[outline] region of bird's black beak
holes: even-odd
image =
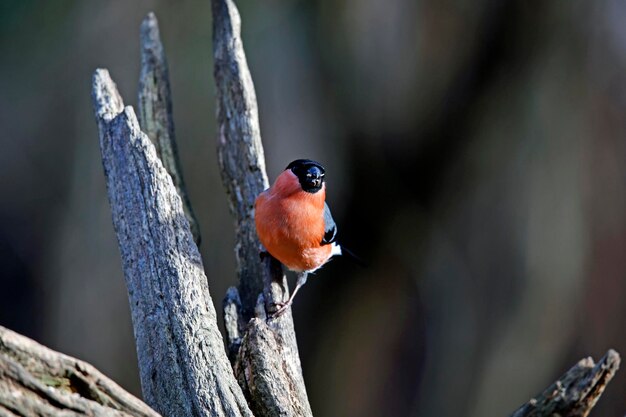
[[[297,164],[291,168],[292,171],[297,177],[303,190],[310,193],[315,193],[322,189],[324,181],[324,169],[318,164],[311,163],[303,166]]]
[[[312,188],[320,188],[322,184],[322,178],[320,177],[316,177],[318,178],[307,178],[306,181],[307,185]]]

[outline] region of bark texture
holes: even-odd
[[[286,301],[289,294],[286,278],[279,263],[270,257],[263,260],[259,256],[262,249],[257,237],[254,221],[254,202],[259,193],[269,186],[262,147],[255,90],[247,64],[240,34],[241,22],[238,11],[232,0],[212,0],[214,71],[217,95],[218,153],[223,182],[230,199],[230,206],[236,225],[236,253],[240,288],[229,290],[224,303],[224,309],[230,358],[235,358],[235,371],[256,416],[312,416],[304,382],[293,323],[291,309],[277,319],[267,320],[266,313],[275,311],[276,303]],[[260,318],[244,326],[254,316]]]
[[[178,193],[182,200],[184,212],[190,226],[196,244],[200,244],[201,238],[198,223],[192,209],[185,185],[176,142],[172,106],[172,102],[167,61],[161,39],[157,20],[154,13],[149,13],[142,22],[140,30],[141,56],[141,71],[139,81],[138,104],[139,119],[141,128],[155,144],[157,152],[166,170],[171,176]]]
[[[223,303],[229,355],[235,372],[225,352],[201,259],[190,229],[195,226],[190,206],[184,210],[185,192],[176,152],[167,67],[155,17],[149,14],[142,24],[142,72],[139,98],[143,123],[159,148],[163,164],[148,136],[141,130],[132,107],[126,107],[106,69],[95,71],[91,93],[98,125],[104,172],[130,300],[143,393],[147,402],[165,416],[289,416],[312,416],[302,375],[291,311],[273,320],[270,315],[289,294],[281,264],[271,257],[261,258],[253,220],[254,199],[268,184],[259,129],[256,98],[241,41],[239,15],[232,0],[213,0],[215,79],[218,93],[219,161],[237,228],[237,257],[240,286],[229,290]],[[155,417],[159,414],[125,391],[88,364],[43,347],[33,341],[0,327],[0,416],[132,416]],[[587,417],[620,365],[620,356],[611,349],[596,365],[590,357],[580,361],[551,386],[514,412],[510,417]]]
[[[115,85],[106,70],[99,69],[94,74],[92,95],[100,136],[100,146],[114,226],[118,239],[129,296],[143,393],[147,403],[165,416],[252,416],[234,375],[224,349],[200,256],[189,229],[189,224],[184,215],[182,204],[171,178],[163,167],[150,140],[140,129],[132,107],[125,107]]]
[[[282,332],[267,324],[264,319],[254,318],[249,323],[238,355],[235,369],[238,381],[247,395],[253,412],[258,416],[312,416],[312,414],[301,375],[295,367],[300,365],[297,352],[289,351],[290,342],[281,338]]]
[[[0,326],[0,416],[120,416],[156,417],[160,416],[140,400],[128,393],[88,363],[79,360],[51,350],[34,341]]]
[[[256,233],[253,215],[253,208],[255,197],[269,186],[260,132],[256,96],[251,76],[248,67],[240,35],[241,20],[237,9],[232,0],[212,0],[214,73],[217,92],[218,156],[222,180],[229,196],[229,205],[235,221],[236,229],[236,252],[239,283],[239,289],[244,315],[248,318],[252,317],[258,295],[263,291],[265,270],[259,258],[260,246]]]
[[[514,412],[510,417],[586,417],[594,406],[617,371],[621,361],[619,354],[613,350],[609,350],[596,365],[591,357],[585,358],[581,360],[544,391]]]

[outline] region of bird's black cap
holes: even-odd
[[[310,193],[315,193],[321,189],[324,181],[325,171],[324,167],[316,161],[305,159],[299,159],[290,163],[286,168],[286,170],[291,170],[297,177],[303,190]]]

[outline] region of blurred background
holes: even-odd
[[[328,200],[340,229],[340,240],[370,263],[366,270],[339,258],[317,273],[296,300],[294,314],[305,376],[314,413],[322,417],[412,416],[463,417],[505,416],[540,391],[583,356],[601,357],[609,347],[626,354],[626,3],[618,0],[595,1],[337,0],[240,0],[244,43],[256,88],[269,175],[271,180],[294,158],[317,159],[327,167]],[[0,9],[0,323],[54,348],[91,362],[130,391],[140,395],[129,309],[116,239],[112,227],[90,98],[90,80],[95,67],[108,67],[127,104],[135,105],[139,71],[138,25],[148,11],[156,11],[169,61],[177,136],[185,177],[203,237],[202,252],[213,300],[219,311],[226,287],[236,284],[233,225],[217,169],[210,1],[64,1],[3,0]],[[626,371],[620,371],[592,415],[599,417],[626,414]]]

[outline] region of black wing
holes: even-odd
[[[323,217],[324,215],[325,233],[321,243],[323,245],[330,244],[335,242],[337,233],[337,228],[328,205],[325,202],[324,206],[324,210]]]

